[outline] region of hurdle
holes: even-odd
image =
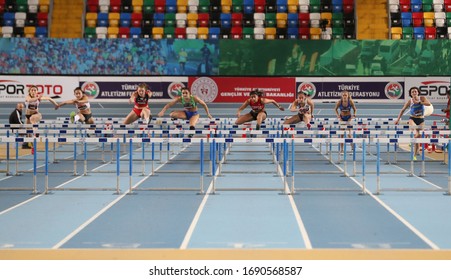
[[[204,154],[205,146],[204,148],[205,142],[203,138],[160,138],[130,138],[129,141],[129,187],[128,194],[133,194],[139,191],[196,191],[200,194],[205,194],[204,188],[205,168],[204,164],[205,160]],[[166,188],[157,187],[139,188],[133,188],[132,180],[133,168],[133,162],[132,158],[133,156],[132,149],[133,143],[150,143],[153,145],[156,143],[166,143],[180,143],[199,144],[200,154],[199,166],[199,170],[195,172],[191,171],[188,173],[199,173],[200,177],[200,183],[199,187],[193,188],[168,187]],[[152,167],[152,172],[148,176],[149,179],[154,176],[159,171],[155,171]],[[178,173],[181,171],[169,171],[166,173]],[[215,168],[215,164],[213,163],[211,168]],[[187,173],[186,171],[181,173]],[[168,157],[168,162],[170,159]]]

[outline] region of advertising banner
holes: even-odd
[[[409,97],[408,92],[411,87],[418,87],[420,90],[420,96],[426,96],[430,102],[434,104],[446,104],[448,99],[447,98],[448,93],[450,88],[450,77],[407,77],[405,84],[405,91],[406,93],[405,98],[408,99]]]
[[[189,77],[189,83],[192,93],[206,102],[241,103],[249,98],[249,94],[253,89],[258,89],[264,92],[264,96],[282,103],[291,103],[295,98],[295,78],[255,77]]]
[[[180,94],[182,88],[187,86],[188,79],[184,77],[153,77],[149,78],[139,77],[82,77],[80,80],[79,85],[93,102],[126,102],[137,88],[140,83],[145,83],[153,93],[152,100],[157,102],[160,101],[165,102]]]
[[[0,76],[0,102],[23,102],[28,93],[28,89],[33,85],[37,87],[39,92],[45,96],[53,97],[57,96],[61,98],[60,100],[65,100],[73,98],[73,89],[78,86],[78,77],[41,76]]]
[[[326,101],[330,101],[334,102],[341,97],[341,92],[345,90],[349,92],[354,100],[369,102],[404,102],[404,78],[391,78],[390,80],[378,78],[356,78],[352,79],[334,78],[307,78],[298,78],[296,84],[296,91],[306,92],[310,97],[316,100]]]

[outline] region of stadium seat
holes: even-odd
[[[436,39],[436,28],[434,27],[425,27],[424,31],[425,33],[425,39]]]
[[[154,5],[155,13],[165,13],[166,9],[166,0],[154,0]],[[161,38],[163,35],[163,33],[161,33]],[[159,35],[160,34],[155,35],[158,37]]]
[[[435,26],[438,27],[444,27],[446,24],[446,13],[444,12],[435,12]]]
[[[209,38],[209,29],[206,25],[205,27],[198,27],[198,35],[197,33],[198,39],[205,40]]]
[[[425,27],[430,27],[435,26],[435,13],[433,12],[424,12],[423,15],[423,22]]]
[[[175,38],[180,39],[186,39],[186,28],[176,27],[175,30]]]
[[[152,27],[150,26],[143,26],[141,29],[141,37],[144,38],[151,38],[152,36]]]
[[[423,26],[423,13],[421,12],[415,12],[417,13],[412,13],[412,21],[413,27],[419,27]]]
[[[298,28],[294,27],[288,27],[287,30],[287,39],[297,39],[298,37]]]
[[[84,30],[84,38],[94,38],[98,37],[96,35],[96,28],[92,27],[86,27]],[[36,38],[36,35],[35,36]]]
[[[221,13],[220,16],[221,24],[221,28],[230,28],[232,24],[232,18],[231,14]]]
[[[402,26],[404,27],[408,26],[412,26],[412,13],[410,12],[402,12],[401,14],[401,18]]]
[[[448,27],[451,27],[451,12],[447,12],[446,15],[446,22]]]
[[[272,40],[276,39],[277,29],[274,27],[266,27],[265,30],[265,39],[268,40]]]
[[[219,39],[220,35],[220,28],[218,27],[210,27],[209,30],[209,39]]]
[[[300,27],[298,30],[299,39],[307,39],[305,40],[309,39],[310,35],[310,28],[308,27]]]
[[[288,13],[287,18],[287,26],[288,28],[293,27],[298,27],[298,13]]]
[[[392,27],[401,26],[402,26],[402,24],[401,13],[390,13],[390,23]]]
[[[277,19],[276,18],[277,14],[275,13],[266,13],[268,14],[263,14],[264,16],[264,26],[267,27],[275,27],[277,23]]]
[[[106,13],[98,13],[97,16],[97,26],[102,27],[108,27],[109,23],[108,16],[110,14]]]
[[[197,13],[198,11],[199,4],[199,0],[188,0],[187,7],[187,12],[190,13]]]
[[[176,27],[177,27],[181,28],[186,27],[187,14],[185,13],[176,13],[175,17],[176,23]]]
[[[89,27],[96,27],[97,25],[97,19],[98,13],[91,12],[87,12],[85,18],[86,26]]]
[[[16,12],[15,15],[15,26],[18,27],[24,27],[25,25],[26,18],[27,14],[24,12]]]
[[[135,12],[131,14],[131,26],[134,27],[141,27],[143,19],[143,14],[141,13],[135,13]]]
[[[110,8],[109,12],[116,13],[120,13],[121,11],[121,0],[110,0]]]
[[[131,13],[133,11],[132,0],[123,0],[121,1],[121,5],[120,9],[121,8],[120,12],[125,13]]]
[[[391,36],[389,37],[392,39],[402,39],[402,27],[391,27],[390,32]]]
[[[165,17],[164,19],[165,14],[163,13],[157,13],[153,14],[153,26],[156,27],[163,27],[165,22]]]
[[[39,0],[29,0],[27,1],[28,7],[28,12],[30,13],[34,13],[34,14],[38,12]],[[0,3],[0,4],[4,4],[5,3]]]
[[[332,38],[335,39],[343,39],[344,37],[344,32],[343,27],[333,27],[332,30]]]
[[[443,26],[445,27],[437,27],[436,30],[437,39],[447,39],[447,27]]]
[[[290,13],[297,13],[298,11],[298,0],[287,0],[287,12]]]
[[[254,19],[254,14],[243,14],[243,27],[253,27],[255,26]]]
[[[320,20],[321,16],[320,13],[310,13],[310,27],[320,27]]]
[[[231,28],[221,27],[220,30],[220,38],[225,39],[229,39],[231,35],[230,36]]]
[[[444,0],[433,0],[433,11],[436,12],[440,12],[444,11]]]
[[[220,3],[221,9],[219,10],[223,13],[231,13],[232,7],[232,0],[221,0]]]
[[[154,0],[143,0],[143,4],[142,11],[143,14],[153,14],[155,11]]]
[[[413,30],[413,34],[415,39],[424,39],[425,34],[424,31],[424,27],[420,26],[422,27],[414,27]]]
[[[265,28],[263,27],[255,27],[254,30],[254,39],[259,40],[260,40],[264,39],[265,33]]]
[[[121,13],[113,12],[111,13],[109,13],[108,16],[109,27],[117,27],[119,26],[120,14]]]
[[[152,39],[163,39],[164,32],[164,28],[162,27],[153,27],[152,30]]]
[[[13,27],[11,26],[3,26],[2,28],[1,26],[2,32],[2,37],[5,38],[11,38],[13,33]]]
[[[50,0],[39,0],[39,11],[37,12],[48,13],[49,13],[50,7]],[[47,31],[46,29],[45,35],[39,34],[39,36],[47,37]],[[37,32],[38,33],[38,29]],[[38,34],[36,35],[38,36]]]
[[[175,27],[164,27],[164,38],[172,39],[175,38]]]
[[[132,12],[135,13],[142,13],[143,7],[143,0],[132,0]]]
[[[119,28],[116,26],[110,26],[109,28],[108,26],[107,33],[107,38],[117,38],[119,33]]]
[[[276,11],[279,13],[287,13],[288,9],[288,5],[287,0],[277,0],[276,3]]]
[[[242,26],[243,24],[243,14],[241,13],[232,13],[231,16],[232,26]]]
[[[130,37],[133,38],[140,38],[141,36],[141,27],[131,27],[130,30]]]
[[[37,13],[28,13],[27,16],[25,23],[26,26],[36,26],[37,24]]]
[[[197,27],[198,15],[197,13],[188,13],[187,16],[187,26],[190,27]]]
[[[288,16],[287,13],[277,13],[276,16],[276,27],[279,28],[286,28],[287,26],[287,20]]]
[[[197,36],[198,32],[197,27],[187,27],[186,30],[186,38],[189,39],[197,39]]]
[[[254,28],[250,27],[243,27],[243,39],[253,39],[254,35]]]
[[[411,4],[410,2],[411,7],[411,11],[414,12],[421,12],[422,10],[422,0],[411,0]]]
[[[243,3],[243,12],[246,14],[250,14],[254,13],[254,0],[244,0]],[[255,31],[254,34],[255,36]]]
[[[101,12],[105,13],[109,12],[110,6],[110,0],[99,0],[99,12]],[[107,38],[105,37],[107,36],[103,37],[103,38]]]
[[[108,32],[107,27],[96,27],[95,30],[95,37],[98,38],[103,39],[107,38],[107,34]],[[86,33],[86,28],[85,30],[85,35]]]
[[[118,38],[129,38],[130,36],[130,28],[128,27],[119,27]]]
[[[343,26],[343,14],[341,13],[332,13],[332,23],[331,23],[333,27],[336,27]]]
[[[402,31],[402,35],[403,39],[413,39],[413,27],[403,27]]]
[[[451,0],[444,0],[444,6],[445,12],[451,12]]]
[[[3,15],[3,26],[14,26],[15,24],[15,13],[9,12],[5,12]]]
[[[210,17],[209,13],[201,13],[199,14],[198,15],[197,26],[200,27],[209,27]],[[208,35],[208,32],[207,33]]]
[[[317,27],[311,27],[309,33],[310,31],[310,39],[313,40],[320,40],[321,38],[321,28]]]
[[[266,9],[266,0],[254,0],[254,13],[265,13]]]
[[[166,0],[165,13],[176,13],[177,11],[177,0]]]
[[[36,30],[35,37],[41,38],[45,38],[48,37],[48,28],[43,26],[39,26],[35,28],[37,29]]]
[[[242,33],[243,31],[241,26],[233,26],[231,29],[231,38],[234,39],[242,39]]]
[[[86,12],[90,12],[97,13],[99,8],[99,0],[87,0],[86,3]]]
[[[120,13],[119,26],[122,27],[129,27],[131,24],[131,13]]]
[[[221,1],[223,0],[211,0],[209,1],[210,3],[210,9],[209,7],[210,12],[221,12],[222,10]],[[228,12],[224,12],[226,13],[230,13],[230,10],[226,11]],[[206,12],[208,11],[204,11],[202,12]]]
[[[37,25],[41,27],[47,27],[48,25],[48,13],[40,12],[38,12],[37,17]]]
[[[232,11],[230,12],[235,13],[242,13],[243,11],[243,0],[232,0]]]
[[[310,14],[308,13],[299,13],[298,16],[299,20],[298,23],[299,27],[310,27]]]
[[[36,27],[32,26],[27,26],[25,27],[24,28],[24,33],[26,38],[31,38],[35,37],[36,29]]]
[[[188,8],[188,0],[177,0],[177,13],[186,13],[188,9],[187,6]]]
[[[411,5],[410,0],[399,0],[400,8],[401,12],[410,12],[411,10]]]

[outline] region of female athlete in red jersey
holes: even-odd
[[[137,120],[137,119],[142,118],[147,124],[151,121],[152,117],[150,109],[148,105],[149,98],[152,96],[152,92],[148,88],[147,84],[143,83],[138,86],[138,88],[131,96],[129,100],[130,104],[134,103],[134,107],[124,120],[122,124],[130,124]]]
[[[286,110],[275,101],[275,100],[262,97],[263,93],[257,90],[250,91],[250,96],[248,100],[247,100],[238,108],[237,113],[237,119],[235,122],[237,125],[256,120],[257,124],[256,129],[260,129],[261,123],[266,119],[267,115],[265,108],[265,104],[271,103],[273,104],[282,111]],[[241,111],[245,109],[248,106],[250,106],[252,110],[248,113],[244,115],[240,115]]]

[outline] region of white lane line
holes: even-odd
[[[96,219],[112,207],[123,198],[130,192],[130,189],[126,189],[128,190],[125,192],[95,214],[89,219],[69,234],[59,242],[52,247],[52,249],[57,249],[64,245],[66,243],[77,234],[85,228]],[[182,149],[176,154],[171,157],[164,163],[157,167],[154,171],[156,171],[163,167],[166,163],[168,163],[170,159],[172,159],[177,156],[189,146],[189,145]],[[142,183],[150,177],[153,176],[151,172],[150,174],[146,176],[133,186],[132,185],[132,190],[136,188]]]
[[[439,250],[440,248],[433,242],[417,229],[399,214],[380,199],[373,194],[367,189],[365,187],[365,193],[370,196],[375,200],[390,213],[395,217],[415,234],[433,249],[435,250]],[[347,177],[356,183],[362,190],[364,189],[362,184],[352,177]],[[339,170],[344,172],[344,170],[339,166],[332,161],[331,163]],[[316,147],[312,146],[315,149],[319,152],[319,151]],[[321,153],[326,159],[328,159],[325,155]]]

